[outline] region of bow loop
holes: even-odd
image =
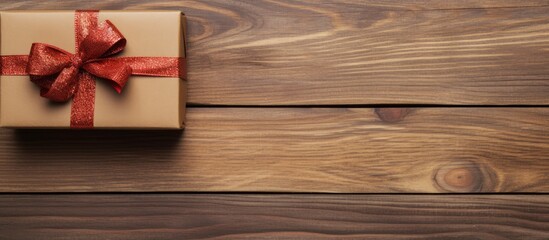
[[[87,36],[81,43],[79,48],[80,54],[83,60],[86,61],[99,58],[106,58],[121,52],[125,48],[126,40],[117,28],[108,20],[99,27],[91,30]]]
[[[32,76],[43,76],[52,75],[60,72],[66,67],[70,66],[72,54],[64,50],[48,44],[40,43],[32,43],[31,49],[27,66],[27,72]]]

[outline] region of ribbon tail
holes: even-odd
[[[74,96],[71,108],[70,127],[78,129],[89,129],[93,128],[94,124],[95,95],[96,89],[96,83],[94,77],[90,74],[86,72],[83,72],[79,75],[80,79],[76,93]]]

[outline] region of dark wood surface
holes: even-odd
[[[487,240],[518,239],[540,240],[549,238],[549,196],[531,195],[505,196],[483,195],[406,195],[265,195],[261,194],[229,195],[190,194],[186,195],[116,195],[0,195],[0,235],[0,239],[32,239],[36,240],[65,239],[131,239],[135,240],[152,239],[347,239],[481,239]]]
[[[3,0],[0,9],[68,9],[87,8],[110,9],[174,9],[183,11],[188,15],[189,104],[241,105],[382,104],[473,104],[477,105],[548,104],[549,80],[549,1],[391,1],[295,1],[291,0],[273,1],[168,1],[35,1]]]
[[[284,0],[130,1],[2,0],[0,10],[21,9],[168,9],[185,11],[188,20],[189,94],[188,127],[182,132],[158,131],[108,131],[0,130],[0,239],[285,239],[549,239],[549,97],[549,0],[417,0],[316,1]],[[417,193],[489,193],[499,194],[419,194]],[[335,192],[340,194],[299,194],[303,193]]]
[[[330,108],[189,108],[187,116],[187,124],[184,132],[160,131],[100,131],[82,132],[51,130],[0,130],[0,191],[14,192],[115,191],[247,191],[306,192],[380,192],[549,192],[549,108],[426,108],[404,109]]]

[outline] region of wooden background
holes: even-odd
[[[186,239],[193,238],[358,239],[549,239],[549,77],[549,1],[490,0],[348,1],[250,1],[163,1],[3,0],[0,9],[169,9],[185,11],[188,21],[189,98],[186,129],[182,132],[160,131],[116,131],[0,130],[0,239]]]

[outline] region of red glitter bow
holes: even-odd
[[[127,41],[114,25],[108,20],[98,25],[98,11],[75,11],[75,44],[76,48],[75,55],[54,46],[42,43],[33,43],[29,56],[21,55],[1,56],[0,63],[1,70],[0,75],[30,75],[31,81],[41,87],[41,96],[57,102],[64,102],[73,99],[71,110],[71,128],[93,128],[95,94],[95,78],[104,79],[110,82],[114,89],[120,93],[131,75],[141,75],[163,77],[183,77],[185,73],[184,59],[176,57],[112,57],[124,49]]]

